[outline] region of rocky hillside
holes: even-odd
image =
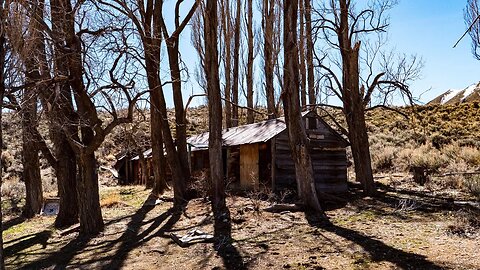
[[[471,85],[464,89],[460,89],[458,90],[454,89],[450,89],[445,92],[428,103],[429,105],[436,104],[445,104],[454,105],[469,102],[480,101],[480,82],[475,84]]]

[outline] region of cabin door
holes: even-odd
[[[247,145],[240,145],[240,184],[242,189],[253,189],[258,190],[259,186],[259,166],[258,168],[259,160],[259,144],[249,144]]]

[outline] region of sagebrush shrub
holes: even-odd
[[[465,179],[465,180],[464,184],[467,190],[479,200],[480,200],[480,175],[473,175],[471,176],[467,176]]]

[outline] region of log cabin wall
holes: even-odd
[[[307,135],[310,139],[310,151],[314,170],[314,174],[317,190],[322,192],[333,193],[347,192],[347,166],[346,147],[348,143],[343,139],[315,114],[311,114],[303,118],[305,124]],[[284,131],[275,138],[274,160],[275,168],[275,189],[291,189],[296,187],[295,172],[295,166],[291,154],[288,141],[288,131]]]

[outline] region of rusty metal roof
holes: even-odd
[[[251,124],[250,124],[222,130],[222,138],[224,146],[233,146],[266,142],[274,137],[286,129],[286,125],[283,117],[281,118],[273,119]],[[207,132],[186,139],[188,143],[193,146],[192,150],[208,149],[208,143],[209,133]]]

